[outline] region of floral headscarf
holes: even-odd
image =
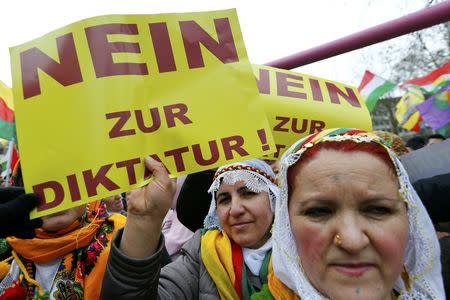
[[[289,167],[293,166],[307,149],[313,147],[319,143],[329,142],[352,141],[359,143],[369,143],[374,142],[379,144],[385,148],[394,165],[400,185],[399,191],[408,205],[409,236],[406,248],[406,252],[404,265],[409,276],[409,290],[399,276],[393,288],[401,295],[397,299],[446,299],[442,283],[439,244],[431,221],[422,203],[411,184],[404,168],[394,152],[389,147],[384,140],[372,133],[359,130],[342,128],[343,129],[330,129],[305,137],[294,144],[286,151],[281,160],[281,169],[279,175],[281,195],[276,204],[273,232],[273,251],[272,256],[275,273],[280,280],[299,295],[302,299],[315,300],[327,299],[314,288],[303,271],[291,227],[288,210],[288,191],[287,172]]]
[[[381,138],[386,142],[385,145],[386,145],[390,148],[399,156],[409,153],[402,139],[397,135],[390,132],[382,131],[373,131],[373,133]]]

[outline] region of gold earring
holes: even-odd
[[[407,291],[410,291],[411,287],[411,285],[410,278],[405,265],[404,264],[403,269],[401,275],[401,277],[404,283],[405,287]]]
[[[342,245],[342,240],[339,234],[336,234],[333,241],[335,245],[339,247],[340,246]]]

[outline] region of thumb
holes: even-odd
[[[144,162],[147,169],[149,170],[151,174],[155,175],[155,177],[158,177],[158,174],[163,176],[167,176],[168,175],[168,171],[162,163],[162,162],[159,161],[150,156],[146,156],[144,159]]]
[[[166,201],[171,203],[176,189],[176,178],[170,178],[168,171],[162,163],[149,156],[145,158],[145,164],[147,168],[154,176],[154,181],[150,182],[146,189],[146,194],[149,193],[156,195],[157,191],[162,192],[163,197],[156,197],[158,199]]]
[[[154,179],[160,187],[168,186],[173,184],[173,179],[169,178],[169,173],[165,166],[160,162],[154,159],[150,156],[146,156],[144,160],[146,168],[147,168],[154,177]]]

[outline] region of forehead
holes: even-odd
[[[319,168],[327,165],[324,164],[331,164],[330,167],[341,169],[341,168],[354,167],[352,168],[358,167],[362,169],[366,168],[377,167],[384,169],[391,169],[393,172],[395,168],[387,153],[381,158],[379,151],[373,153],[369,150],[364,148],[359,149],[352,145],[353,148],[347,149],[343,148],[343,149],[328,147],[318,147],[318,149],[313,149],[312,154],[308,154],[309,149],[302,158],[301,156],[297,163],[289,168],[289,172],[298,170]],[[326,143],[325,146],[329,146]]]
[[[227,192],[235,190],[237,190],[242,187],[246,187],[246,183],[245,182],[241,180],[236,182],[233,184],[226,183],[226,182],[222,180],[217,192]]]
[[[290,187],[294,189],[304,189],[308,187],[324,188],[339,181],[343,184],[350,186],[363,185],[374,188],[376,187],[381,189],[383,184],[392,183],[397,184],[398,181],[391,167],[385,161],[374,155],[366,152],[358,151],[346,152],[327,149],[321,149],[315,156],[303,163],[299,160],[299,165],[291,167],[293,174],[293,180]]]

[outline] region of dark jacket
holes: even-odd
[[[117,234],[113,241],[106,271],[104,277],[101,299],[105,300],[116,299],[131,299],[135,300],[140,299],[172,299],[176,300],[183,299],[187,299],[191,300],[198,299],[220,299],[216,286],[205,267],[201,259],[201,250],[200,243],[201,233],[197,231],[192,238],[183,246],[179,257],[173,262],[160,269],[160,263],[164,240],[165,239],[161,238],[156,253],[145,259],[140,260],[127,257],[119,250],[119,246],[123,231],[121,230]],[[262,286],[258,276],[253,275],[246,269],[251,281],[257,288]]]
[[[413,186],[428,212],[433,223],[450,222],[450,173],[446,174],[438,175],[430,178],[422,179],[415,182]]]

